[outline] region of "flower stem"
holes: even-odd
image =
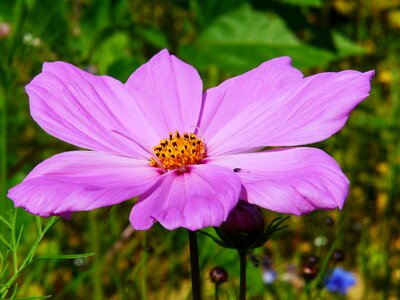
[[[91,212],[89,216],[90,234],[91,234],[90,238],[90,242],[91,248],[96,254],[93,258],[93,267],[91,277],[92,281],[93,295],[93,299],[100,300],[104,299],[101,281],[101,261],[100,252],[101,248],[99,230],[97,218],[97,212]]]
[[[245,300],[246,298],[246,257],[247,251],[243,250],[239,250],[238,253],[239,253],[240,261],[240,286],[239,299],[241,300]]]
[[[141,292],[142,298],[143,300],[147,300],[147,265],[145,262],[142,267],[141,286]],[[147,246],[146,232],[143,233],[142,247],[145,249]],[[143,257],[143,259],[146,263],[147,262],[149,254],[146,250]]]
[[[25,257],[22,262],[19,266],[17,272],[13,274],[11,278],[6,283],[1,285],[0,290],[0,299],[4,299],[8,293],[11,287],[17,280],[23,271],[32,263],[38,247],[40,242],[44,237],[44,236],[49,229],[53,227],[54,224],[58,221],[59,217],[51,217],[46,224],[44,228],[39,231],[37,236],[28,253]]]
[[[217,283],[215,283],[215,300],[219,300],[219,284]]]
[[[198,250],[197,239],[197,235],[195,231],[190,231],[189,229],[189,235],[190,255],[191,267],[192,289],[192,299],[195,300],[201,300],[201,289],[200,280],[199,259]]]

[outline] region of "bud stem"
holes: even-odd
[[[215,300],[219,300],[219,286],[220,284],[219,283],[215,283]]]
[[[201,286],[200,281],[199,260],[198,250],[197,239],[197,235],[195,231],[192,231],[188,230],[189,234],[190,257],[191,265],[192,290],[192,299],[195,300],[201,300]]]
[[[245,300],[246,298],[246,265],[247,251],[245,250],[239,250],[238,253],[239,253],[240,261],[240,288],[239,299],[241,300]]]

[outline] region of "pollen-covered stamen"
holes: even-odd
[[[154,167],[161,168],[165,170],[182,169],[186,166],[196,164],[202,160],[206,155],[206,148],[202,140],[193,133],[185,133],[181,136],[177,130],[174,134],[170,133],[169,138],[161,140],[159,145],[154,147],[154,153],[157,158],[150,158],[150,165]]]

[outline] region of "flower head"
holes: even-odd
[[[10,24],[4,22],[0,22],[0,40],[7,37],[11,34],[11,28]]]
[[[349,288],[350,288],[356,284],[356,279],[353,273],[347,271],[340,267],[335,267],[332,272],[325,280],[325,286],[328,290],[332,292],[336,292],[342,295],[346,294]]]
[[[221,239],[229,245],[237,249],[248,249],[259,240],[265,231],[266,223],[260,210],[256,206],[245,201],[240,200],[235,207],[230,213],[225,221],[221,224],[220,228],[216,228],[218,234]]]
[[[194,68],[163,50],[134,72],[125,84],[106,76],[95,76],[64,62],[45,63],[42,71],[26,87],[30,102],[31,115],[40,126],[51,135],[79,147],[89,149],[67,152],[56,155],[39,164],[20,184],[10,190],[8,195],[16,205],[41,216],[61,215],[68,216],[75,212],[113,205],[138,196],[138,200],[131,211],[130,220],[134,229],[148,229],[157,221],[168,229],[183,227],[193,230],[209,226],[220,226],[240,199],[274,211],[300,215],[316,209],[342,208],[348,189],[348,181],[335,160],[323,151],[310,147],[283,148],[259,152],[265,146],[295,146],[324,140],[342,128],[353,108],[368,96],[372,72],[345,71],[334,73],[323,73],[307,77],[291,66],[291,60],[287,57],[273,59],[242,75],[229,79],[218,86],[204,92],[199,75]]]

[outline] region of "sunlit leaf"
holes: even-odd
[[[269,59],[279,56],[292,56],[294,66],[304,69],[317,66],[323,66],[335,60],[352,55],[363,53],[361,48],[338,33],[334,33],[334,41],[337,51],[323,48],[308,44],[298,39],[280,16],[271,12],[264,12],[256,11],[246,4],[239,9],[220,17],[205,30],[194,44],[186,44],[181,47],[179,53],[182,57],[200,69],[207,69],[211,65],[215,65],[229,73],[239,73],[248,70]]]
[[[136,31],[144,40],[153,46],[154,46],[161,49],[164,48],[169,48],[170,46],[166,36],[163,32],[154,27],[138,27]]]
[[[332,34],[333,41],[337,49],[337,53],[338,57],[346,57],[356,55],[361,55],[366,53],[365,49],[362,47],[356,44],[337,31],[333,31]]]

